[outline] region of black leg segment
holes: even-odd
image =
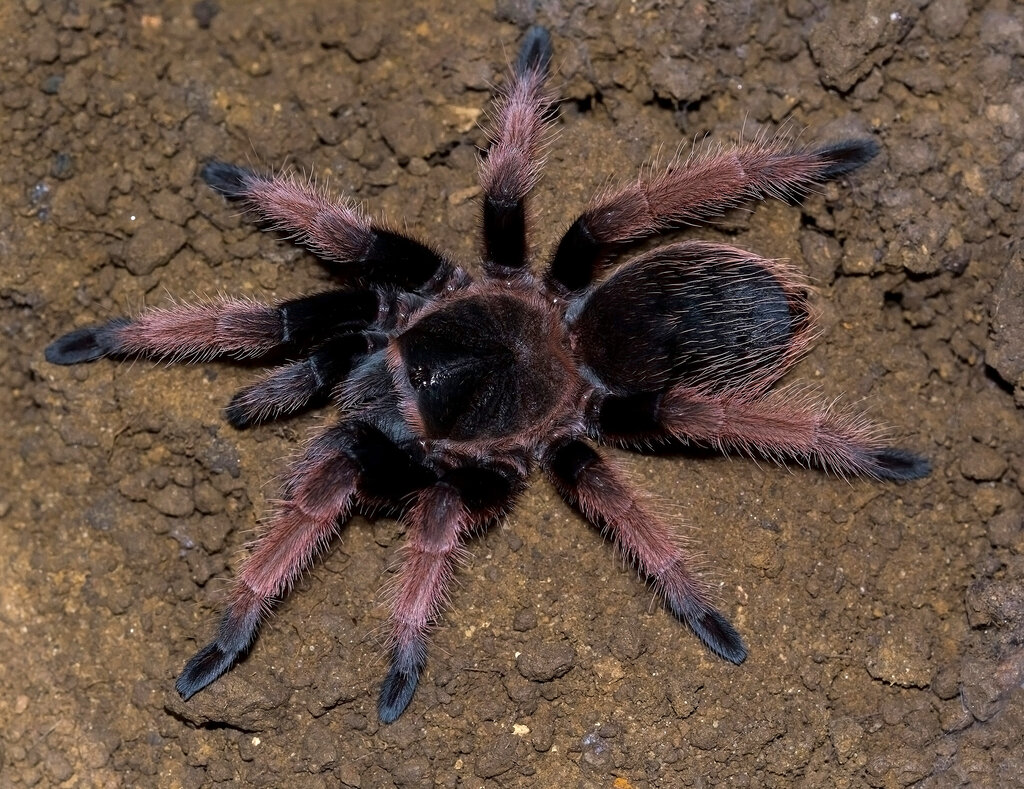
[[[709,606],[666,594],[666,601],[673,615],[693,632],[707,648],[720,657],[736,665],[743,663],[748,655],[748,651],[738,631],[715,609]]]
[[[390,284],[407,291],[432,293],[439,291],[454,278],[457,284],[461,284],[461,276],[457,276],[446,257],[420,242],[393,231],[375,227],[372,240],[357,262],[365,273],[362,275],[371,281]]]
[[[485,246],[484,257],[487,262],[489,272],[496,276],[510,276],[525,265],[527,252],[525,205],[525,199],[505,199],[496,195],[485,195],[483,207],[484,241]]]
[[[582,216],[576,219],[560,240],[555,253],[544,276],[545,285],[553,292],[562,295],[581,292],[591,284],[599,269],[614,252],[614,246],[600,241],[590,232],[587,219]]]
[[[239,617],[230,610],[223,615],[216,639],[196,653],[186,664],[175,684],[176,690],[183,699],[187,700],[228,671],[247,651],[255,638],[259,623],[259,612],[254,609]]]
[[[82,328],[68,333],[60,337],[47,346],[44,353],[45,359],[52,364],[69,365],[94,361],[104,357],[117,356],[121,351],[121,343],[116,331],[127,326],[131,322],[126,318],[118,318],[100,326]]]
[[[849,173],[864,165],[876,156],[880,150],[878,143],[869,138],[846,140],[817,149],[814,154],[826,164],[821,176],[824,181],[833,179]]]
[[[873,451],[867,464],[870,469],[870,474],[880,479],[896,481],[910,481],[923,478],[929,475],[931,471],[931,463],[926,459],[910,451],[896,448],[891,448]]]
[[[382,298],[380,293],[372,289],[336,290],[302,297],[283,302],[280,306],[282,344],[291,352],[307,349],[328,338],[342,333],[366,328],[377,321]]]
[[[357,361],[386,344],[386,336],[379,333],[366,332],[340,336],[322,344],[307,358],[278,368],[257,382],[239,391],[232,399],[224,412],[228,422],[237,429],[244,429],[285,416],[291,416],[326,403],[337,385],[345,379]]]
[[[549,74],[553,50],[550,34],[543,26],[533,26],[528,30],[523,39],[515,67],[516,76],[522,77],[533,71],[545,76]]]
[[[423,642],[419,642],[407,649],[397,649],[392,653],[391,667],[381,687],[378,702],[378,712],[381,722],[387,724],[394,722],[405,710],[413,697],[421,674],[426,663],[426,650]]]

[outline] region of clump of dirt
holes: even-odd
[[[1022,776],[1024,511],[1021,212],[1024,160],[1024,6],[1004,0],[701,3],[605,2],[394,5],[302,0],[286,4],[21,0],[2,4],[0,175],[2,441],[0,636],[0,782],[5,786],[161,785],[414,786],[792,786],[1012,786]],[[41,350],[57,334],[175,296],[224,292],[278,299],[324,287],[330,272],[271,234],[260,234],[197,179],[206,158],[302,168],[467,262],[476,254],[479,206],[475,169],[482,114],[525,25],[539,22],[553,31],[562,104],[547,172],[532,201],[534,236],[543,255],[594,191],[687,142],[779,131],[812,141],[871,135],[882,145],[876,161],[797,206],[770,204],[685,235],[719,239],[803,266],[815,278],[825,338],[793,375],[867,407],[935,466],[927,481],[899,486],[851,482],[734,459],[621,455],[640,483],[674,505],[715,569],[723,607],[746,636],[752,656],[739,668],[715,660],[657,605],[635,574],[538,479],[510,521],[474,542],[416,699],[397,724],[380,727],[375,712],[384,611],[378,594],[403,535],[395,522],[353,520],[336,547],[280,606],[245,663],[186,704],[173,693],[173,676],[209,633],[226,586],[288,456],[316,416],[238,434],[219,415],[249,373],[235,366],[46,365]]]

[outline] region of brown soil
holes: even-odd
[[[421,3],[300,2],[12,0],[0,4],[0,220],[3,402],[0,503],[0,784],[7,786],[615,786],[1009,786],[1023,782],[1024,568],[1024,267],[1019,248],[1024,156],[1024,6],[1005,0],[720,2],[538,2]],[[339,544],[281,605],[245,662],[186,705],[173,692],[173,677],[211,629],[225,587],[287,456],[319,418],[309,417],[239,434],[223,424],[219,409],[251,373],[239,367],[100,363],[65,369],[45,364],[41,349],[59,333],[176,296],[224,292],[282,298],[321,287],[329,276],[312,258],[246,223],[197,179],[198,165],[211,156],[304,168],[466,261],[476,252],[478,116],[526,24],[537,20],[553,30],[563,105],[548,169],[534,201],[538,242],[547,249],[593,191],[692,138],[727,140],[780,126],[809,140],[870,133],[884,149],[873,163],[798,207],[770,204],[702,233],[804,266],[818,283],[825,338],[793,376],[867,407],[935,465],[929,480],[900,486],[843,480],[741,460],[622,456],[637,478],[685,517],[720,582],[722,606],[748,639],[752,656],[739,668],[716,660],[662,610],[632,571],[539,478],[510,521],[475,542],[416,698],[398,723],[382,728],[375,716],[384,610],[379,592],[402,531],[393,521],[352,521]]]

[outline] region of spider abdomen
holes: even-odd
[[[570,331],[574,349],[582,361],[610,390],[622,396],[661,390],[680,382],[723,390],[750,382],[775,369],[800,345],[797,338],[811,328],[805,286],[777,263],[753,256],[740,257],[735,250],[701,242],[687,242],[659,248],[628,262],[586,296],[585,303],[573,319]]]
[[[475,287],[418,315],[414,323],[392,341],[400,363],[392,365],[399,390],[405,393],[406,413],[413,412],[426,438],[462,441],[499,439],[524,435],[523,443],[530,444],[529,435],[564,411],[569,402],[567,393],[577,390],[578,375],[565,347],[564,329],[551,307],[533,293],[498,283],[486,283],[484,287]]]

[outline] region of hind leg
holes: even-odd
[[[587,420],[593,437],[627,446],[674,441],[692,442],[724,451],[741,452],[782,462],[789,460],[812,464],[840,476],[860,476],[901,481],[923,478],[931,471],[928,461],[911,452],[890,446],[878,425],[856,411],[819,403],[811,398],[786,389],[751,396],[740,393],[719,394],[679,384],[665,392],[652,392],[629,396],[599,395],[592,400]]]
[[[267,528],[240,569],[215,638],[188,661],[175,685],[180,695],[186,700],[228,671],[253,643],[261,622],[275,600],[286,593],[298,575],[329,542],[339,523],[347,520],[357,499],[384,500],[397,503],[416,489],[430,483],[434,477],[375,428],[360,422],[349,422],[328,429],[313,439],[290,471],[285,489]]]
[[[688,626],[708,648],[721,657],[736,664],[743,662],[747,655],[746,647],[735,629],[712,605],[708,587],[695,572],[695,558],[684,546],[682,538],[664,521],[653,512],[647,497],[635,492],[615,466],[595,450],[579,439],[568,439],[553,446],[542,461],[546,473],[565,500],[578,508],[590,522],[611,534],[619,550],[652,581],[674,615]]]
[[[439,616],[458,561],[463,551],[462,544],[471,529],[508,511],[524,485],[526,469],[502,464],[457,467],[443,475],[436,484],[419,492],[407,516],[409,525],[392,606],[391,623],[391,665],[380,691],[378,709],[381,722],[389,723],[398,718],[410,702],[425,664],[428,632]]]

